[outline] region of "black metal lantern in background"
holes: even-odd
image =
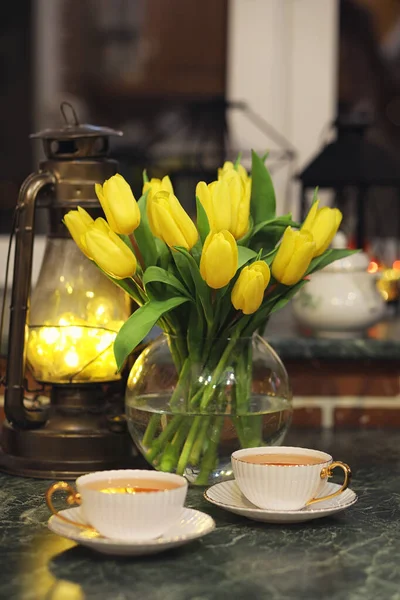
[[[305,168],[298,176],[302,184],[301,203],[301,219],[305,219],[308,209],[307,191],[313,189],[317,186],[321,189],[332,189],[335,193],[335,203],[340,205],[349,190],[355,193],[356,201],[356,215],[357,219],[355,236],[356,246],[360,248],[365,248],[368,210],[368,191],[372,188],[393,188],[396,192],[398,200],[397,212],[398,232],[398,239],[400,239],[400,162],[395,159],[382,147],[367,140],[365,135],[370,124],[363,118],[348,120],[338,119],[335,124],[337,128],[337,139],[331,143],[327,144],[322,150]]]
[[[1,433],[0,470],[25,476],[74,478],[82,473],[99,469],[128,466],[132,458],[132,445],[122,417],[123,401],[112,346],[117,332],[130,313],[129,299],[115,286],[79,251],[62,222],[62,217],[69,210],[81,205],[95,216],[100,208],[94,192],[94,183],[101,183],[117,172],[117,162],[108,158],[109,137],[122,134],[111,129],[79,124],[72,108],[73,123],[68,123],[65,104],[60,106],[67,125],[59,129],[43,131],[32,136],[43,140],[46,159],[40,166],[39,172],[31,174],[22,185],[17,203],[15,235],[16,239],[8,347],[5,398],[6,420]],[[50,232],[38,281],[30,299],[35,213],[38,208],[48,209],[50,219]],[[25,370],[27,365],[35,380],[51,388],[50,404],[43,409],[28,410],[25,400],[26,393]]]

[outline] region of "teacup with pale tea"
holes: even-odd
[[[348,486],[352,470],[345,463],[334,461],[330,455],[321,451],[303,448],[289,447],[261,447],[239,450],[232,454],[232,465],[237,483],[244,496],[258,507],[268,510],[299,510],[308,505],[335,497],[344,491]],[[341,487],[333,493],[322,496],[327,480],[332,476],[334,468],[341,468],[344,473],[344,481]]]
[[[67,501],[68,505],[79,504],[87,523],[104,537],[128,541],[146,541],[159,537],[180,519],[187,492],[187,481],[178,475],[147,470],[126,470],[99,471],[79,477],[76,481],[77,491],[67,482],[58,482],[50,486],[46,494],[46,501],[51,511],[61,519],[77,526],[83,526],[60,513],[53,506],[52,496],[58,490],[65,490],[68,494]]]

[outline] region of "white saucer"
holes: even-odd
[[[357,500],[357,495],[349,488],[338,496],[330,500],[324,501],[296,511],[287,511],[265,510],[257,507],[245,498],[237,485],[236,481],[233,480],[212,485],[205,493],[204,496],[208,501],[217,506],[233,513],[258,521],[273,523],[296,523],[315,519],[327,516],[341,511],[354,504]],[[321,496],[333,493],[341,487],[337,484],[331,483],[327,483],[325,488]]]
[[[105,538],[96,532],[85,530],[62,521],[54,515],[49,518],[48,525],[49,529],[56,534],[72,540],[80,544],[102,553],[115,555],[134,556],[153,554],[177,547],[210,533],[215,527],[215,522],[209,515],[193,509],[184,508],[179,522],[172,527],[162,536],[156,539],[144,542],[129,542]],[[60,511],[60,514],[77,522],[85,523],[79,507]]]

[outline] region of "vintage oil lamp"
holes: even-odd
[[[93,470],[128,466],[132,459],[132,446],[123,420],[121,375],[117,373],[112,346],[117,332],[130,313],[129,298],[111,282],[79,251],[61,220],[68,210],[81,206],[94,216],[100,209],[94,190],[94,184],[105,180],[117,172],[117,162],[108,158],[109,138],[122,133],[108,128],[80,124],[72,107],[64,102],[60,107],[66,123],[61,129],[43,131],[30,137],[42,139],[46,158],[40,165],[39,171],[30,175],[22,185],[16,209],[15,250],[5,392],[5,407],[6,419],[1,433],[0,470],[25,476],[74,478],[80,474]],[[30,290],[34,236],[35,214],[40,207],[48,210],[50,229],[40,274],[30,299]],[[47,405],[28,407],[26,401],[25,367],[31,371],[34,379],[50,389],[50,400]]]

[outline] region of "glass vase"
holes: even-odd
[[[130,433],[136,446],[155,469],[183,474],[191,484],[208,485],[232,478],[230,455],[239,448],[278,445],[282,443],[291,421],[292,409],[292,395],[286,370],[279,357],[267,342],[256,333],[251,338],[227,339],[216,338],[204,340],[200,346],[190,347],[185,338],[163,335],[150,343],[133,365],[128,379],[126,397],[126,414]]]

